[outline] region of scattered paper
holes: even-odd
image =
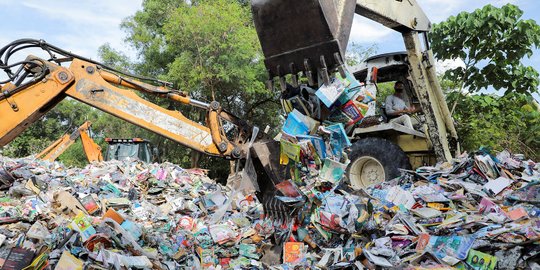
[[[393,267],[393,265],[385,258],[381,256],[377,256],[372,254],[372,253],[367,250],[365,250],[364,253],[366,256],[366,258],[374,264],[379,266],[386,267]]]
[[[417,215],[423,218],[432,218],[440,216],[442,213],[442,212],[436,209],[431,208],[427,207],[425,207],[421,208],[413,209],[412,212]]]
[[[484,190],[489,193],[495,195],[499,194],[500,192],[512,184],[512,180],[509,179],[504,177],[500,177],[496,179],[488,181],[489,182],[484,185]]]
[[[412,207],[416,202],[416,201],[411,193],[405,190],[398,186],[394,186],[392,187],[391,187],[386,197],[386,200],[391,202],[396,205],[403,205],[406,209],[411,209]]]
[[[68,251],[63,251],[63,252],[58,263],[55,268],[55,270],[82,270],[83,268],[83,262],[74,256]]]

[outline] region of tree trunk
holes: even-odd
[[[191,168],[199,168],[200,161],[202,154],[200,152],[192,150],[190,154],[191,160]]]

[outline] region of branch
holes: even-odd
[[[264,99],[260,101],[256,102],[253,104],[252,105],[248,111],[246,111],[246,116],[250,116],[254,109],[268,102],[273,101],[274,101],[274,99],[273,97],[269,97],[269,98]]]

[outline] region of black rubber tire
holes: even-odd
[[[347,177],[349,177],[352,164],[359,158],[365,156],[369,156],[379,161],[384,168],[385,174],[385,181],[393,179],[401,175],[400,169],[411,169],[410,161],[404,151],[396,144],[386,139],[375,137],[369,137],[367,138],[359,139],[358,141],[354,142],[350,149],[349,155],[350,163],[347,169]]]

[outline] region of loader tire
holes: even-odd
[[[350,163],[347,169],[347,176],[351,185],[354,189],[358,189],[393,179],[401,175],[400,169],[412,169],[408,157],[398,145],[386,139],[374,137],[369,137],[358,140],[351,146],[349,154]]]

